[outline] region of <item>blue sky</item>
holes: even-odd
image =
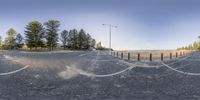
[[[61,26],[60,30],[67,29],[67,30],[75,28],[79,29],[82,28],[92,35],[97,41],[101,41],[104,46],[108,46],[109,40],[109,32],[108,27],[102,26],[103,23],[116,25],[119,27],[112,30],[112,46],[114,49],[121,50],[156,49],[175,49],[178,47],[190,44],[191,43],[196,40],[198,35],[200,35],[200,0],[0,0],[0,32],[1,36],[5,37],[6,31],[11,27],[15,29],[19,33],[24,33],[24,28],[27,23],[33,20],[37,20],[43,23],[50,19],[56,19],[61,22]]]

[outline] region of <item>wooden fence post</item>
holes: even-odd
[[[121,59],[123,59],[123,51],[121,54]]]
[[[180,56],[182,56],[182,52],[180,52]]]
[[[118,56],[118,51],[117,53],[117,58]]]
[[[138,61],[140,61],[140,53],[138,53]]]
[[[152,61],[152,53],[150,53],[150,61]]]
[[[130,60],[130,53],[128,53],[128,60]]]
[[[178,53],[176,51],[176,59],[178,57]]]
[[[170,59],[172,59],[172,53],[170,53]]]
[[[161,53],[161,61],[163,61],[163,53]]]

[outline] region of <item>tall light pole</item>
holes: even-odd
[[[116,28],[118,27],[110,24],[101,24],[104,26],[109,26],[109,52],[111,55],[111,36],[112,28]]]

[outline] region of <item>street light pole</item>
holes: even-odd
[[[110,35],[109,46],[110,49],[109,52],[111,55],[111,23],[109,26]]]
[[[118,27],[110,24],[101,24],[104,26],[109,26],[109,54],[111,54],[111,48],[112,50],[111,45],[111,39],[112,27],[115,28],[116,28]]]

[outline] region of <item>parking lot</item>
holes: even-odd
[[[196,75],[190,75],[186,73],[180,73],[170,69],[158,62],[140,62],[123,60],[109,55],[108,51],[91,51],[61,52],[34,52],[12,51],[1,51],[0,54],[0,74],[0,100],[200,100],[200,76]],[[200,53],[197,52],[184,59],[184,58],[163,62],[171,67],[184,72],[193,73],[200,73]]]

